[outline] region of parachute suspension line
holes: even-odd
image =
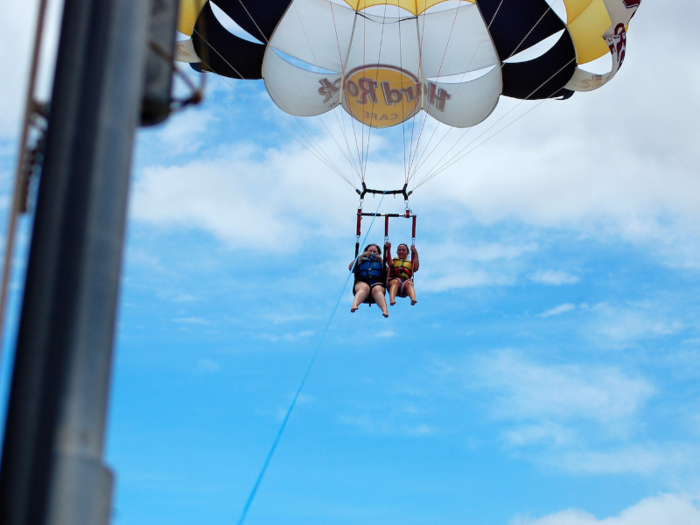
[[[486,130],[473,140],[460,149],[447,161],[439,169],[438,166],[472,129],[468,128],[443,155],[415,187],[418,187],[428,180],[432,179],[435,174],[443,171],[465,156],[476,148],[469,150],[469,152],[463,155],[461,153],[468,149],[477,140],[518,107],[533,94],[550,80],[572,61],[570,61],[561,68],[533,91],[514,108],[507,113]],[[552,5],[548,4],[547,10],[533,25],[525,36],[521,40],[515,48],[513,55],[517,52],[531,33],[544,18],[548,12],[552,11]],[[501,0],[487,28],[489,30],[494,20],[495,20],[504,0]],[[423,165],[438,148],[434,148],[426,158],[420,163],[419,167]],[[451,133],[452,127],[445,134],[442,139],[443,140]],[[502,129],[505,129],[522,117],[519,117]],[[499,70],[503,69],[503,63],[500,64]],[[554,4],[560,0],[554,0]],[[494,136],[501,132],[497,131]]]
[[[465,146],[446,163],[438,169],[435,169],[433,173],[421,180],[417,187],[419,187],[450,167],[470,153],[506,129],[526,115],[543,104],[549,97],[543,98],[540,102],[496,132],[470,150],[464,152],[481,137],[489,131],[531,97],[535,93],[544,86],[567,66],[576,60],[576,57],[566,63],[538,86],[525,98],[520,101],[519,103],[473,140]],[[594,44],[593,41],[588,47]]]
[[[294,136],[277,121],[256,104],[248,97],[227,81],[223,75],[219,75],[224,78],[224,82],[247,101],[268,119],[320,160],[349,184],[354,187],[354,185],[342,172],[335,164],[330,157],[316,142],[312,135],[304,126],[296,116],[292,118],[304,133],[302,133],[297,129],[282,115],[281,120],[292,130],[300,136]],[[195,28],[193,32],[199,36],[231,69],[235,73],[242,79],[244,78],[199,31]],[[216,73],[216,71],[203,61],[212,72]]]
[[[371,141],[373,128],[371,124],[372,124],[374,117],[374,113],[371,114],[370,121],[370,125],[367,131],[367,139],[366,148],[363,148],[363,152],[364,160],[363,164],[364,168],[364,173],[366,174],[368,162],[369,162],[370,143]],[[383,48],[384,30],[386,24],[382,22],[382,29],[380,34],[379,55],[375,71],[376,71],[377,78],[379,74],[379,64],[381,64],[381,52]],[[365,42],[363,45],[363,49],[366,53],[366,31],[367,23],[364,24],[365,30]],[[386,19],[388,4],[385,0],[384,9],[384,16]],[[366,56],[363,56],[363,66],[366,66]],[[363,107],[366,99],[363,95]],[[364,132],[364,125],[363,130]]]
[[[243,525],[246,517],[275,451],[277,447],[307,379],[328,331],[332,321],[337,311],[348,283],[353,274],[358,257],[356,256],[352,269],[346,278],[337,301],[321,334],[321,336],[309,362],[299,385],[293,397],[289,407],[278,430],[272,445],[263,463],[262,467],[247,499],[236,525]],[[363,244],[366,242],[384,198],[383,194],[364,239]]]
[[[300,136],[296,136],[283,126],[272,116],[254,102],[242,92],[225,79],[227,78],[220,74],[228,86],[248,102],[270,121],[277,126],[291,138],[309,151],[320,160],[328,167],[342,178],[352,185],[352,184],[337,166],[336,167],[330,158],[324,157],[327,154],[321,149],[316,150],[317,146],[311,143],[308,138],[303,135],[300,131],[296,129],[287,121],[282,120],[293,131]],[[207,64],[203,62],[213,73],[217,72]],[[235,73],[240,75],[227,61],[227,63]],[[310,136],[310,133],[301,126],[304,131]],[[213,50],[218,53],[211,45]],[[203,39],[208,45],[210,44]]]
[[[423,96],[424,98],[423,90],[421,90],[420,102],[421,106],[414,114],[411,120],[411,137],[409,147],[409,160],[406,178],[406,182],[407,184],[411,177],[411,167],[412,165],[411,158],[413,154],[413,143],[415,135],[416,123],[419,118],[419,114],[422,114],[423,102]],[[416,36],[419,42],[419,60],[418,69],[420,78],[423,78],[423,70],[422,51],[423,41],[421,34],[418,17],[415,17]],[[425,16],[423,19],[423,29],[425,28]],[[422,35],[426,34],[424,30]]]
[[[19,151],[11,201],[8,208],[9,214],[0,291],[0,356],[1,358],[6,307],[17,226],[17,219],[22,210],[22,204],[28,182],[25,173],[25,159],[28,153],[27,148],[32,116],[36,110],[35,91],[43,37],[47,0],[40,0],[38,9],[31,65],[25,101],[25,105],[21,133],[19,139]]]
[[[227,78],[220,74],[226,84],[254,107],[264,116],[288,135],[311,153],[349,184],[354,187],[354,185],[333,162],[324,150],[316,144],[312,136],[297,119],[299,118],[294,117],[297,123],[308,136],[306,137],[288,122],[283,120],[290,128],[300,135],[298,137],[294,135],[248,97],[225,79]],[[237,75],[243,79],[243,77],[195,28],[194,33],[198,35]],[[207,64],[203,62],[213,73],[217,72]]]
[[[555,72],[547,79],[538,86],[525,98],[521,100],[518,104],[499,119],[491,126],[470,142],[463,147],[439,168],[437,166],[454,147],[456,143],[446,152],[431,171],[423,179],[418,185],[419,186],[435,177],[438,174],[450,167],[480,146],[503,131],[523,117],[531,111],[539,107],[547,98],[542,99],[538,104],[521,115],[486,139],[481,143],[468,151],[465,151],[480,138],[521,105],[566,67],[576,59],[572,59]],[[520,47],[524,41],[524,38],[518,45],[516,49]],[[585,49],[593,45],[596,42],[591,42]],[[548,12],[553,6],[548,5]],[[542,20],[542,16],[535,25],[535,26]],[[532,32],[534,25],[528,34]],[[460,139],[464,137],[465,133]]]
[[[365,128],[363,125],[361,128],[361,157],[360,161],[362,166],[362,171],[366,178],[365,151]],[[366,56],[367,44],[367,24],[365,20],[363,23],[363,41],[362,45],[363,53],[362,66],[363,64],[363,71],[367,64]],[[365,107],[367,99],[365,96],[362,96],[362,117],[364,118],[365,111]],[[370,117],[370,122],[369,126],[371,130],[372,121],[374,120]],[[381,45],[380,48],[381,51]]]
[[[454,128],[450,127],[448,129],[434,148],[430,149],[429,148],[440,126],[436,125],[428,141],[425,145],[420,155],[417,160],[412,174],[413,182],[413,189],[416,189],[416,179],[415,175],[436,150],[440,143],[447,138]],[[489,31],[500,9],[503,4],[504,0],[500,0],[499,4],[492,18],[487,27],[487,32]],[[460,7],[457,8],[450,33],[450,40],[452,35]],[[469,68],[473,62],[476,56],[477,50],[475,49],[467,67]],[[440,69],[441,70],[447,51],[446,45]],[[484,33],[480,42],[479,47],[487,37]],[[460,137],[458,141],[464,137],[470,128],[468,128],[467,132]],[[459,91],[460,85],[458,85],[454,92]],[[429,151],[427,157],[424,156]],[[418,147],[415,148],[417,153]],[[449,46],[449,38],[448,43]]]
[[[346,148],[342,148],[335,136],[328,127],[323,118],[319,118],[318,120],[346,159],[350,165],[353,175],[353,184],[355,187],[355,175],[361,178],[360,168],[354,162],[347,139],[343,132],[346,144]],[[304,36],[314,60],[316,59],[314,50],[309,41],[307,32],[304,24],[302,22],[301,26]],[[306,96],[305,90],[298,90]],[[295,80],[291,77],[297,87],[299,87]],[[269,45],[267,38],[265,43]],[[336,123],[338,120],[336,115],[336,117]],[[242,4],[242,0],[238,0],[240,1]]]
[[[339,95],[339,101],[342,106],[342,101],[346,72],[346,66],[353,40],[357,21],[357,17],[353,17],[353,24],[351,34],[351,38],[349,47],[345,57],[342,56],[342,50],[340,44],[334,10],[333,2],[329,2],[330,6],[331,15],[333,22],[337,48],[338,49],[339,61],[341,65],[341,81]],[[352,150],[347,132],[344,111],[335,112],[336,121],[345,140],[348,156],[352,158]],[[349,116],[355,141],[355,148],[358,159],[361,158],[357,146],[357,141],[352,117]],[[357,172],[361,183],[364,182],[364,176],[359,161],[357,167]]]
[[[331,133],[323,119],[319,119],[319,121],[349,163],[350,164],[351,172],[358,169],[353,162],[349,153],[349,148],[345,149],[341,147],[333,133]],[[262,31],[258,24],[245,5],[242,0],[238,0],[249,18],[253,23],[267,45],[270,44],[269,40]],[[308,36],[305,30],[305,26],[301,23],[301,27],[310,50],[315,60],[315,54],[313,48],[309,42]],[[353,172],[353,186],[355,186],[354,179],[355,174]],[[293,77],[292,80],[296,86],[296,82]],[[303,90],[298,90],[305,94]]]
[[[424,147],[417,161],[417,165],[413,172],[414,180],[414,189],[415,189],[416,180],[415,175],[437,150],[439,144],[447,138],[455,128],[449,127],[436,146],[431,149],[429,147],[433,140],[440,126],[436,126],[428,142]],[[487,32],[490,32],[491,27],[497,16],[503,4],[504,0],[500,0],[498,5],[491,20],[487,26]],[[471,129],[471,126],[460,136],[452,147],[448,151],[448,152],[468,134]],[[468,67],[471,66],[476,55],[476,50],[472,56]],[[484,34],[480,42],[480,46],[483,43],[488,34]],[[518,44],[517,49],[521,46],[524,41],[524,39]],[[455,92],[459,91],[461,85],[457,85]],[[504,66],[501,64],[499,70]],[[483,92],[483,87],[481,92]]]
[[[344,61],[341,57],[342,73],[343,73],[341,83],[341,98],[344,87],[345,78],[347,73],[346,66],[348,60],[354,43],[357,23],[359,17],[359,13],[355,12],[351,36],[346,55]],[[355,144],[355,150],[358,160],[358,166],[360,166],[360,174],[361,182],[364,182],[365,174],[362,165],[362,159],[363,157],[358,139],[358,134],[355,125],[355,119],[350,115],[350,124],[352,131]],[[340,55],[340,44],[332,6],[334,2],[330,2],[332,16],[333,14],[334,27],[336,35],[336,39],[338,43],[339,53]]]
[[[450,30],[439,68],[437,78],[439,78],[445,59],[454,29],[461,4],[455,10],[455,15]],[[416,144],[414,153],[410,160],[411,166],[418,152],[420,141],[427,121],[427,117],[422,120]],[[433,94],[431,89],[428,98],[428,109],[432,103]],[[425,16],[423,21],[425,25]],[[435,89],[437,89],[436,85]],[[408,182],[407,178],[406,182]]]
[[[318,120],[324,128],[348,162],[353,172],[353,185],[355,181],[355,175],[357,175],[361,182],[362,179],[362,174],[360,170],[360,166],[355,164],[344,128],[340,123],[336,112],[334,112],[336,121],[345,141],[345,148],[342,148],[335,136],[328,127],[323,118],[319,118]],[[310,51],[315,61],[315,52],[309,41],[308,35],[304,24],[302,22],[301,27]],[[336,31],[336,41],[337,39],[337,29]],[[299,92],[304,92],[301,88]],[[269,46],[269,40],[267,43]]]
[[[405,175],[405,182],[408,182],[408,170],[406,152],[406,144],[405,121],[405,106],[402,102],[401,107],[401,117],[402,139],[403,167]],[[400,68],[403,70],[403,45],[402,47],[403,38],[402,40],[401,22],[399,22],[399,59]]]
[[[473,144],[481,137],[490,130],[493,126],[489,128],[482,133],[458,152],[459,157],[455,157],[433,173],[421,180],[417,187],[421,186],[452,166],[459,161],[490,140],[532,111],[540,107],[547,99],[542,99],[542,100],[502,128],[498,130],[490,136],[469,150],[468,148]],[[508,114],[521,105],[519,103],[513,110],[509,111]]]
[[[361,123],[360,142],[358,149],[359,160],[361,165],[362,181],[364,184],[369,157],[369,147],[372,134],[372,124],[374,115],[372,114],[369,121],[366,144],[365,141],[365,127],[364,122]],[[365,68],[367,64],[366,52],[367,28],[367,24],[363,22],[363,55],[362,64]],[[348,47],[347,57],[349,57],[354,41],[354,37],[357,20],[361,15],[356,10],[355,14],[353,28],[353,39]],[[355,119],[351,117],[351,123],[357,146],[357,135],[355,125]],[[382,25],[382,30],[380,34],[380,44],[379,48],[381,53],[384,32],[384,25]],[[362,114],[364,119],[364,108],[368,97],[362,96]],[[388,4],[385,3],[385,16]],[[381,61],[381,55],[380,53],[379,62]],[[377,74],[379,65],[377,63]]]

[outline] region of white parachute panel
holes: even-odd
[[[291,64],[278,55],[274,50],[268,48],[266,52],[263,67],[263,76],[268,93],[274,102],[285,112],[297,116],[314,116],[322,114],[336,107],[339,103],[341,75],[336,73],[332,75],[308,71]]]
[[[294,0],[275,30],[270,40],[270,46],[286,54],[323,69],[341,73],[351,39],[356,14],[352,9],[324,0]]]
[[[445,124],[455,127],[464,128],[476,125],[486,119],[496,107],[502,88],[502,80],[499,67],[494,67],[490,72],[477,79],[468,82],[458,83],[429,82],[424,89],[424,109],[435,119]]]
[[[426,78],[449,76],[474,71],[499,64],[499,59],[482,17],[476,5],[467,5],[456,9],[423,15],[418,20],[422,57],[422,75]]]

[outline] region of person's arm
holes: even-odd
[[[349,265],[349,270],[351,271],[353,270],[353,266],[355,263],[355,261],[359,261],[360,260],[364,257],[370,254],[366,251],[360,254],[359,254],[357,258],[352,260],[350,264]]]
[[[418,271],[419,267],[419,258],[418,253],[416,248],[412,244],[411,248],[411,251],[413,262],[412,268],[414,272]]]

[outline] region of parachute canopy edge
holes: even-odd
[[[449,0],[344,0],[354,10],[358,12],[370,7],[378,5],[393,5],[401,8],[416,16],[436,5],[440,3],[448,1]],[[475,3],[477,0],[463,0],[470,3]]]
[[[192,35],[195,25],[197,19],[204,6],[209,0],[180,0],[179,15],[177,30],[181,33],[190,36]]]

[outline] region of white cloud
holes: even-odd
[[[156,297],[170,301],[174,303],[182,303],[197,302],[202,301],[202,298],[191,294],[178,292],[168,291],[161,291],[156,293]]]
[[[547,270],[537,272],[531,275],[530,279],[535,282],[547,285],[573,284],[580,281],[578,277],[562,271]]]
[[[575,431],[562,425],[547,421],[543,423],[532,425],[522,425],[513,430],[506,431],[503,436],[509,446],[516,447],[520,447],[534,445],[546,445],[550,444],[558,447],[573,442],[576,437]]]
[[[179,324],[192,325],[212,326],[214,323],[207,319],[199,317],[187,317],[183,318],[177,318],[172,321]]]
[[[590,334],[605,346],[623,346],[643,339],[667,336],[679,333],[685,328],[685,324],[680,320],[671,318],[659,307],[648,304],[630,304],[623,306],[614,306],[607,303],[600,303],[591,309],[594,315],[592,319],[585,329],[586,333]]]
[[[281,342],[293,342],[306,339],[314,335],[315,332],[310,330],[305,330],[293,333],[277,334],[266,333],[257,335],[258,339],[266,340],[274,343]]]
[[[295,314],[272,313],[263,315],[263,318],[271,322],[276,325],[290,323],[290,322],[305,321],[316,319],[316,317],[312,315],[306,314]]]
[[[136,182],[132,193],[131,216],[136,220],[163,227],[199,228],[209,232],[228,245],[281,252],[299,247],[303,240],[314,234],[335,234],[345,228],[352,233],[354,216],[352,210],[356,203],[352,192],[321,168],[311,155],[293,146],[285,150],[261,150],[256,147],[238,145],[235,151],[203,160],[190,161],[184,166],[147,168]],[[315,173],[313,177],[308,176],[309,170]],[[338,206],[342,202],[346,202],[346,207]]]
[[[342,415],[339,418],[340,422],[347,425],[356,427],[368,434],[419,436],[427,436],[434,435],[438,430],[434,427],[425,423],[409,424],[404,424],[398,423],[390,419],[380,418],[372,418],[367,414],[357,415],[358,416]]]
[[[600,519],[580,510],[572,509],[566,510],[537,519],[521,518],[515,518],[510,525],[700,525],[700,510],[697,497],[685,495],[664,494],[645,499],[623,511],[617,516]]]
[[[554,316],[573,311],[576,309],[576,305],[569,303],[564,304],[560,305],[546,311],[539,315],[542,317],[547,317]]]
[[[583,419],[607,425],[624,420],[634,415],[656,391],[645,379],[629,377],[614,367],[571,365],[561,365],[545,366],[530,362],[515,353],[503,351],[491,357],[485,357],[467,365],[468,369],[475,368],[469,375],[472,382],[476,376],[479,387],[495,392],[494,412],[497,417],[515,420],[566,421]]]
[[[180,155],[196,153],[202,146],[208,130],[216,119],[215,112],[211,109],[198,109],[196,110],[183,112],[175,115],[167,121],[164,126],[155,130],[145,130],[141,133],[157,132],[159,140],[162,141],[162,146],[174,154]]]
[[[700,460],[700,449],[696,444],[676,443],[671,442],[662,444],[651,443],[645,444],[635,444],[608,451],[582,451],[570,450],[550,459],[551,463],[558,468],[571,472],[589,474],[615,474],[630,473],[660,477],[671,477],[687,470],[693,470]]]
[[[533,243],[514,244],[496,243],[476,243],[472,245],[447,242],[442,244],[426,243],[421,250],[421,263],[431,271],[420,279],[420,291],[437,292],[462,288],[491,285],[501,286],[515,284],[520,266],[526,264],[518,259],[538,250],[538,246]],[[445,261],[458,261],[458,264],[445,264]]]

